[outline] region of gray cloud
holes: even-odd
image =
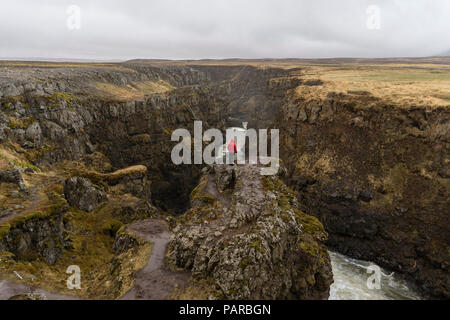
[[[312,0],[153,0],[149,1],[131,0],[90,1],[86,0],[49,0],[45,1],[17,0],[3,3],[0,12],[0,57],[85,58],[100,59],[159,58],[184,59],[215,58],[258,58],[269,57],[276,58],[299,57],[311,58],[332,57],[371,57],[428,56],[448,51],[450,47],[450,0],[342,0],[338,1]],[[81,8],[81,29],[71,31],[66,27],[67,7],[74,4]],[[368,17],[366,10],[371,4],[380,8],[380,29],[369,29],[366,24]]]

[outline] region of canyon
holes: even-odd
[[[120,63],[80,63],[0,62],[0,228],[1,276],[17,269],[20,273],[55,279],[39,285],[70,295],[61,283],[66,265],[79,263],[87,272],[86,281],[91,287],[78,293],[81,298],[120,298],[133,289],[136,276],[152,255],[153,245],[131,227],[149,218],[164,222],[173,236],[168,245],[167,260],[158,272],[181,272],[165,292],[165,298],[278,299],[326,299],[333,279],[327,247],[354,258],[372,261],[403,276],[419,287],[427,297],[449,298],[449,161],[450,95],[446,89],[450,80],[449,58],[418,60],[277,60],[179,61],[133,60]],[[280,129],[280,169],[277,176],[262,178],[249,166],[174,165],[171,160],[172,132],[181,127],[194,133],[194,121],[202,121],[203,129],[239,127],[246,121],[250,129]]]

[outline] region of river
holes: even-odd
[[[368,267],[373,266],[379,267],[373,263],[350,258],[340,254],[329,251],[330,255],[334,279],[334,283],[331,287],[329,300],[421,300],[420,295],[411,288],[406,282],[396,275],[380,268],[382,272],[379,289],[368,289],[367,280],[375,273]]]

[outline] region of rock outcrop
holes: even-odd
[[[290,173],[284,181],[297,192],[302,209],[320,219],[329,234],[328,245],[338,251],[356,258],[375,262],[387,268],[409,276],[428,294],[441,298],[450,296],[450,289],[448,240],[450,217],[448,213],[449,193],[448,156],[450,150],[449,138],[450,114],[448,108],[400,107],[390,106],[369,94],[362,96],[343,95],[329,95],[323,99],[308,99],[292,94],[282,108],[279,126],[283,126],[280,141],[281,156]]]
[[[107,199],[106,194],[102,191],[94,187],[88,179],[80,177],[73,177],[68,179],[64,183],[64,193],[65,197],[70,205],[84,211],[90,212],[94,210],[103,202]]]
[[[448,244],[449,118],[448,107],[405,106],[391,105],[390,101],[372,96],[369,92],[325,93],[320,88],[325,82],[304,73],[304,67],[288,69],[242,65],[151,64],[139,61],[131,61],[117,66],[71,68],[63,65],[52,67],[10,67],[0,81],[0,143],[11,141],[20,146],[31,164],[40,166],[51,165],[66,160],[76,160],[96,152],[104,154],[113,166],[103,173],[142,164],[148,169],[118,183],[106,183],[103,187],[133,194],[144,201],[151,193],[153,205],[179,215],[189,207],[189,195],[201,176],[201,166],[175,166],[170,159],[171,144],[170,137],[175,128],[192,130],[193,120],[203,120],[203,130],[213,127],[221,129],[247,122],[249,128],[279,128],[281,157],[288,173],[283,179],[296,193],[300,209],[320,219],[329,234],[328,245],[340,252],[356,258],[372,261],[416,281],[421,288],[435,297],[448,298],[450,285]],[[168,90],[155,92],[139,92],[138,98],[127,94],[144,84],[151,88],[158,80],[166,83]],[[105,85],[125,94],[105,95],[105,91],[91,87],[93,83]],[[209,204],[212,199],[202,196],[191,200],[195,209]],[[226,193],[238,187],[230,178],[230,184],[217,186]],[[130,208],[126,216],[135,216]]]
[[[22,191],[26,191],[28,189],[27,188],[24,183],[22,176],[22,171],[19,169],[13,166],[10,167],[12,168],[5,170],[1,170],[0,168],[0,183],[2,182],[13,183],[18,185],[20,190]]]
[[[61,256],[65,245],[64,236],[64,226],[63,217],[68,209],[67,202],[55,194],[55,203],[39,211],[29,213],[4,222],[0,222],[0,251],[7,251],[13,253],[16,259],[25,260],[34,260],[41,257],[50,264],[54,264]]]
[[[150,199],[151,195],[151,183],[147,176],[147,168],[142,165],[138,165],[120,169],[116,171],[108,173],[104,173],[93,170],[84,170],[77,168],[70,171],[76,176],[79,176],[103,187],[107,193],[122,194],[128,193],[144,200]]]
[[[191,198],[194,205],[185,215],[179,218],[178,224],[173,231],[175,235],[169,246],[169,258],[176,266],[191,270],[195,278],[203,279],[212,278],[217,291],[214,297],[224,299],[327,299],[332,278],[330,261],[325,244],[327,234],[318,220],[298,210],[296,200],[292,192],[277,177],[264,177],[260,175],[260,168],[252,166],[214,166],[209,173],[203,176],[200,183],[192,193]]]

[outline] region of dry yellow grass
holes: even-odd
[[[178,61],[150,61],[146,63],[157,65],[249,65],[260,68],[269,68],[273,67],[285,69],[299,68],[291,74],[300,76],[303,80],[315,80],[319,79],[324,82],[321,86],[299,86],[296,93],[307,99],[325,99],[330,92],[358,95],[368,93],[381,99],[386,103],[406,108],[412,106],[429,107],[450,106],[450,59],[446,57],[433,57],[429,58],[364,59],[325,59],[321,60],[307,59],[284,59],[279,60],[273,59],[249,60],[236,59],[224,60]]]
[[[338,67],[322,66],[310,66],[305,68],[302,73],[302,78],[308,80],[314,80],[319,79],[323,81],[323,85],[317,86],[301,86],[296,89],[297,94],[308,99],[324,99],[331,92],[355,95],[360,95],[368,93],[388,103],[396,105],[400,107],[417,106],[426,106],[430,107],[445,106],[450,106],[450,69],[446,66],[439,66],[427,67],[423,66],[343,66]]]
[[[91,68],[125,70],[131,72],[138,72],[132,67],[136,65],[169,66],[195,66],[199,65],[208,66],[252,66],[264,69],[268,68],[297,69],[291,71],[292,75],[298,75],[305,79],[320,79],[325,83],[320,86],[300,86],[297,90],[298,95],[311,99],[323,99],[331,92],[342,93],[352,95],[359,95],[364,92],[368,92],[374,96],[382,99],[386,103],[402,107],[417,106],[427,107],[450,106],[450,57],[430,57],[428,58],[403,58],[369,59],[356,58],[348,59],[264,59],[248,60],[242,59],[212,60],[135,60],[123,63],[93,63],[4,61],[0,62],[0,66],[27,67],[50,67]],[[101,96],[115,100],[122,101],[143,99],[146,94],[161,93],[173,89],[168,83],[161,80],[137,82],[126,86],[119,86],[108,83],[98,82],[92,83],[93,88]]]
[[[42,260],[27,261],[8,259],[1,259],[0,264],[0,274],[12,280],[18,280],[13,272],[17,272],[24,278],[21,282],[29,285],[38,287],[51,292],[68,295],[73,295],[83,299],[116,299],[128,291],[133,286],[136,272],[145,266],[151,255],[153,244],[135,236],[138,241],[139,245],[124,252],[116,255],[113,249],[114,238],[104,232],[105,222],[112,221],[112,214],[107,210],[98,210],[92,214],[86,213],[72,208],[65,216],[71,223],[71,237],[73,249],[64,251],[62,256],[53,266]],[[68,277],[66,270],[69,265],[76,265],[80,266],[82,277],[81,290],[69,290],[65,284]],[[111,273],[111,267],[115,264],[117,272]]]
[[[99,91],[99,94],[105,97],[113,98],[124,101],[131,100],[139,100],[143,99],[146,94],[160,93],[168,91],[174,88],[168,83],[162,80],[158,81],[145,81],[133,83],[133,85],[119,86],[113,84],[107,83],[97,82],[93,84],[94,88]]]
[[[140,165],[137,165],[121,169],[120,169],[111,173],[100,173],[93,170],[88,170],[81,167],[76,167],[72,169],[69,167],[65,168],[74,176],[80,176],[85,177],[96,183],[104,181],[109,182],[115,182],[121,179],[126,176],[138,173],[141,174],[145,174],[147,170],[147,167]]]

